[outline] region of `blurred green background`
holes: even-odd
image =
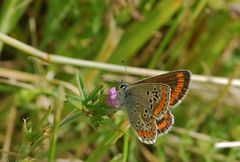
[[[120,80],[127,74],[122,74],[81,67],[77,68],[68,64],[61,65],[41,60],[13,47],[11,43],[4,44],[0,39],[0,161],[51,161],[94,161],[104,162],[109,161],[150,162],[181,161],[187,162],[197,161],[240,161],[240,153],[239,148],[215,148],[214,143],[224,141],[240,141],[240,100],[240,86],[210,84],[195,80],[191,84],[190,92],[182,103],[173,112],[175,119],[175,124],[172,130],[167,134],[158,138],[157,143],[153,145],[145,145],[141,143],[127,123],[127,117],[124,111],[118,111],[105,105],[106,93],[110,86],[117,85],[104,81],[100,76],[110,76]],[[68,57],[122,65],[122,59],[130,66],[170,71],[177,69],[186,69],[191,70],[193,74],[219,76],[232,79],[239,77],[240,45],[240,2],[236,0],[163,0],[159,1],[153,0],[104,0],[44,0],[40,1],[26,0],[1,0],[0,5],[0,32],[8,35],[18,40],[42,51]]]

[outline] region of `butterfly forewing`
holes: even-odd
[[[171,89],[170,106],[175,106],[179,103],[180,103],[186,94],[189,86],[190,80],[191,72],[186,70],[177,70],[179,71],[174,71],[164,74],[148,78],[147,78],[136,83],[134,85],[145,83],[163,83],[168,85]]]

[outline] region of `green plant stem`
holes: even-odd
[[[122,162],[127,162],[128,156],[128,150],[129,146],[128,148],[129,144],[129,131],[126,131],[126,133],[124,135],[123,152],[123,157]]]
[[[167,71],[164,71],[141,68],[132,67],[126,66],[128,67],[118,65],[110,64],[99,62],[84,60],[74,58],[70,58],[52,54],[48,54],[21,42],[2,33],[0,33],[0,40],[7,44],[20,50],[24,52],[25,53],[38,58],[44,61],[61,64],[77,66],[82,67],[95,68],[108,71],[126,73],[125,68],[127,68],[129,74],[148,76],[158,75],[163,73]],[[226,85],[230,82],[228,78],[221,77],[217,77],[200,75],[192,75],[191,80],[194,81],[204,83],[210,83],[220,85]],[[240,87],[240,80],[238,79],[233,79],[231,83],[232,86]]]
[[[52,131],[50,142],[49,154],[48,159],[49,162],[54,162],[55,160],[56,149],[57,139],[58,126],[61,116],[61,111],[63,106],[64,96],[65,98],[64,91],[63,87],[60,87],[59,91],[59,95],[58,97],[55,106],[56,104],[54,115],[54,119]]]
[[[13,79],[13,80],[22,81],[22,82],[20,82],[21,85],[17,85],[15,86],[20,86],[23,84],[25,84],[26,85],[23,85],[24,88],[28,88],[26,87],[27,85],[25,83],[21,83],[24,82],[38,82],[42,81],[52,83],[57,85],[62,86],[67,89],[71,91],[72,93],[77,94],[78,94],[78,89],[74,85],[64,81],[55,79],[49,80],[43,77],[29,73],[17,71],[16,70],[12,70],[5,68],[1,68],[0,66],[0,77],[6,78],[9,80],[0,80],[0,82],[3,82],[8,84],[13,85],[10,80]],[[31,88],[33,87],[29,84],[30,85],[29,88]]]

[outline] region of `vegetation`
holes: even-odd
[[[2,0],[0,4],[0,145],[0,161],[36,162],[41,161],[85,161],[89,162],[104,161],[117,161],[130,162],[149,161],[153,162],[162,161],[240,161],[239,149],[225,144],[225,148],[219,148],[218,141],[240,141],[240,115],[240,81],[233,78],[240,77],[240,9],[238,0],[174,0],[170,1],[166,0],[159,1],[153,0],[119,0],[115,1],[83,0],[60,1],[54,0],[42,1],[20,0]],[[118,85],[108,80],[125,80],[129,82],[154,74],[150,69],[169,71],[177,69],[187,69],[198,75],[193,75],[189,93],[182,103],[172,112],[175,117],[175,123],[173,128],[169,133],[158,138],[157,143],[152,145],[145,145],[139,141],[128,123],[127,116],[123,109],[118,110],[110,107],[106,104],[107,93],[110,88]],[[145,72],[127,67],[126,71],[122,59],[129,66],[145,68]],[[219,76],[223,78],[208,79],[207,76]]]

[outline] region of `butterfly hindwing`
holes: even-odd
[[[158,135],[159,136],[163,134],[168,132],[171,128],[174,123],[174,118],[170,111],[167,111],[163,116],[161,119],[157,119],[156,123],[157,127],[157,131]]]
[[[152,116],[148,114],[143,114],[144,105],[140,99],[141,98],[139,98],[135,96],[129,96],[126,100],[124,104],[126,108],[128,115],[128,119],[129,117],[130,124],[135,131],[140,141],[146,144],[151,144],[156,142],[157,135],[156,120],[154,120],[153,116]]]

